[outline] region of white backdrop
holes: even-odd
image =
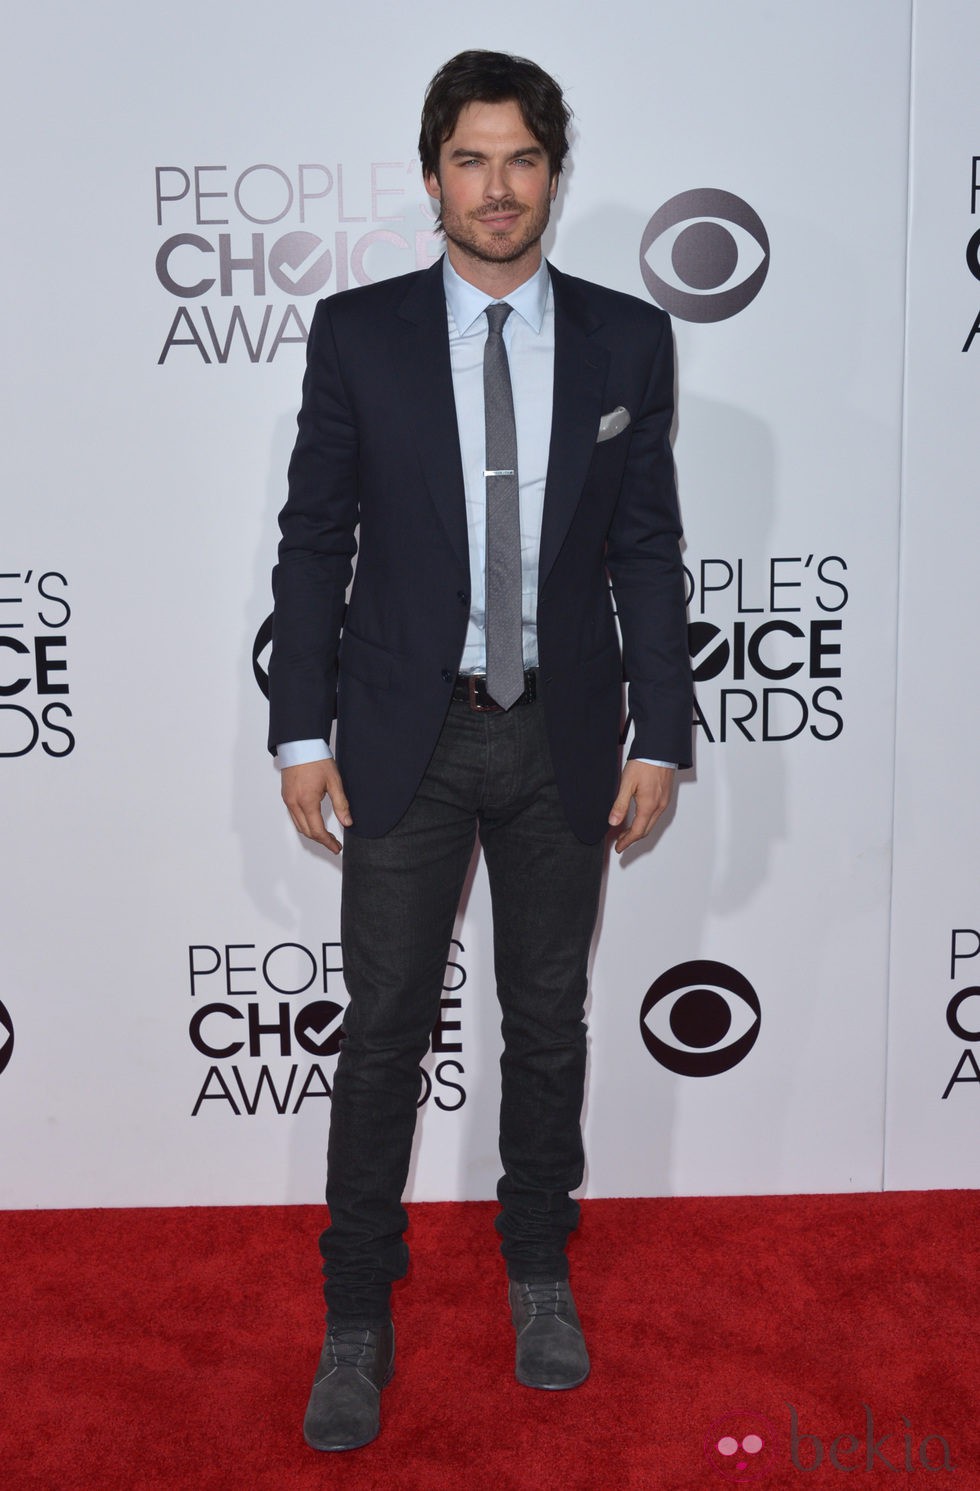
[[[84,13],[42,4],[15,21],[18,68],[4,92],[8,162],[6,437],[0,596],[0,732],[4,802],[4,977],[0,993],[0,1109],[6,1149],[0,1204],[46,1206],[308,1201],[320,1195],[331,1077],[345,996],[338,945],[339,868],[290,829],[264,747],[263,624],[310,315],[318,294],[426,264],[437,251],[414,150],[424,83],[446,56],[474,44],[524,52],[560,78],[576,114],[576,139],[547,250],[559,267],[674,306],[681,388],[676,442],[699,694],[697,761],[658,840],[610,867],[592,976],[588,1194],[841,1190],[976,1182],[976,1159],[962,1157],[971,1087],[940,1098],[962,1044],[945,1026],[945,1000],[974,976],[948,983],[945,938],[980,921],[967,889],[970,671],[965,654],[949,697],[949,652],[968,648],[968,545],[957,543],[969,485],[967,389],[977,357],[958,352],[980,305],[980,283],[962,263],[970,233],[968,98],[966,8],[932,1],[918,17],[911,74],[912,4],[885,0],[774,7],[762,0],[627,5],[613,49],[607,16],[501,2],[478,28],[423,0],[403,17],[374,0],[341,17],[300,0],[276,34],[259,6],[175,3],[162,30],[112,2]],[[496,1028],[485,882],[478,866],[461,918],[424,1092],[411,1193],[420,1198],[491,1196],[496,1179]],[[910,312],[896,901],[903,909],[889,960],[910,118],[916,173]],[[931,812],[935,770],[944,773],[949,817]],[[964,721],[951,754],[949,717]]]
[[[980,46],[980,17],[974,7],[946,2],[923,7],[916,23],[909,284],[908,357],[902,533],[902,590],[896,783],[894,908],[891,952],[886,1183],[891,1187],[976,1186],[980,1181],[980,1148],[976,1141],[980,1094],[980,802],[977,787],[980,698],[977,687],[975,558],[980,550],[977,475],[980,465],[980,133],[971,99],[968,52]]]

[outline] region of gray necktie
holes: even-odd
[[[486,308],[489,329],[484,351],[484,384],[486,447],[486,649],[487,691],[498,705],[507,710],[525,690],[522,633],[522,584],[516,428],[507,355],[502,338],[502,328],[513,307],[506,303],[495,303]]]

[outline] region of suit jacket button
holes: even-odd
[[[459,590],[457,593],[457,599],[462,605],[468,604],[469,598],[468,594],[464,590]]]
[[[453,674],[447,669],[443,669],[441,674],[443,682],[450,683],[453,679]]]

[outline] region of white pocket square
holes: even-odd
[[[608,440],[622,433],[629,425],[631,417],[628,410],[624,406],[619,406],[600,418],[598,433],[596,439],[596,444]]]

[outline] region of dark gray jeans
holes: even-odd
[[[406,1183],[420,1091],[419,1068],[438,1014],[454,919],[478,827],[492,896],[496,984],[502,1012],[500,1154],[504,1173],[497,1189],[502,1209],[496,1223],[509,1276],[521,1281],[567,1277],[565,1246],[580,1211],[568,1193],[582,1183],[583,1159],[580,1124],[586,1054],[585,1001],[588,957],[598,906],[604,844],[584,845],[570,830],[558,799],[541,704],[519,705],[506,714],[479,714],[454,702],[421,786],[404,818],[383,838],[345,836],[341,928],[345,980],[350,1000],[333,1089],[326,1192],[331,1224],[321,1238],[327,1302],[332,1319],[371,1325],[388,1316],[390,1282],[403,1276],[408,1262],[402,1194]]]

